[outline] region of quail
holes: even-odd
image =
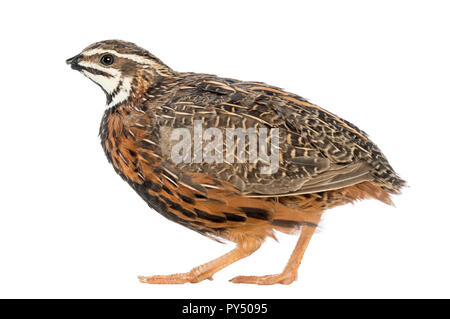
[[[299,234],[298,242],[282,273],[263,276],[236,276],[230,282],[267,285],[279,283],[288,285],[297,279],[297,272],[306,249],[324,211],[330,208],[363,199],[375,199],[391,205],[391,194],[399,194],[405,183],[395,172],[379,148],[369,139],[367,134],[349,122],[299,96],[261,82],[248,82],[206,74],[174,71],[151,53],[135,44],[119,40],[107,40],[92,44],[66,62],[102,88],[106,95],[107,105],[100,127],[101,144],[108,160],[116,171],[150,207],[168,219],[215,240],[235,242],[235,248],[226,254],[184,273],[138,277],[141,282],[152,284],[171,284],[194,283],[210,278],[221,269],[256,252],[268,236],[274,238],[277,231],[290,234]]]

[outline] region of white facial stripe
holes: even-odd
[[[120,78],[102,76],[104,75],[93,74],[85,70],[82,70],[82,73],[87,77],[96,83],[98,83],[107,93],[112,94],[114,91],[118,86],[120,82]]]
[[[111,107],[116,105],[128,99],[130,95],[131,91],[131,88],[132,78],[128,77],[124,77],[122,80],[122,85],[121,85],[119,90],[108,105],[108,107]]]
[[[101,86],[108,94],[113,95],[111,100],[107,107],[112,107],[128,99],[131,93],[131,89],[132,77],[121,77],[121,73],[117,71],[118,76],[112,76],[110,77],[98,74],[91,73],[86,70],[80,70],[84,75],[93,81]],[[95,65],[90,66],[89,63],[79,64],[87,67],[91,67],[105,72],[102,68]],[[116,72],[108,72],[111,74]]]
[[[119,77],[121,76],[121,72],[116,69],[103,67],[95,63],[90,62],[86,61],[82,61],[78,63],[81,66],[90,68],[104,72],[114,77]]]
[[[104,76],[100,74],[93,74],[86,70],[82,70],[83,74],[101,86],[108,94],[113,95],[111,101],[107,106],[112,107],[127,100],[130,96],[132,90],[131,86],[132,82],[132,77],[123,77],[121,72],[114,68],[107,68],[93,62],[82,61],[78,64],[83,67],[90,68],[107,73],[110,77]],[[160,68],[159,64],[152,60],[133,54],[123,54],[114,50],[93,49],[81,53],[83,56],[89,56],[108,53],[121,58],[125,58],[141,64],[153,66],[158,69]]]
[[[152,65],[154,64],[154,62],[144,57],[132,54],[123,54],[118,52],[114,50],[94,49],[81,53],[86,56],[91,56],[97,54],[103,54],[108,53],[117,56],[117,57],[126,58],[141,64]]]

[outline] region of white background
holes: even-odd
[[[450,11],[445,1],[158,1],[77,1],[66,2],[19,1],[1,4],[0,79],[1,83],[0,168],[0,297],[115,298],[374,298],[450,297],[449,258],[450,196],[448,188],[449,147]],[[149,208],[113,170],[103,154],[97,134],[105,103],[102,91],[90,81],[68,67],[64,61],[93,42],[113,38],[131,41],[149,50],[177,71],[203,72],[241,79],[263,81],[298,94],[354,123],[367,132],[380,147],[398,172],[409,184],[403,195],[394,198],[396,209],[371,200],[327,211],[317,234],[313,238],[299,271],[299,280],[291,285],[259,286],[231,284],[227,280],[237,275],[277,273],[282,270],[296,241],[295,237],[280,234],[278,243],[270,240],[256,253],[216,274],[213,281],[177,286],[153,286],[138,283],[136,276],[182,272],[227,252],[233,245],[221,245],[167,220]]]

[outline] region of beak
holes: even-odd
[[[78,70],[79,68],[79,67],[78,63],[81,58],[81,56],[80,54],[66,60],[66,63],[72,67],[72,69]]]

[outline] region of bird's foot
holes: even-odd
[[[212,275],[206,276],[203,274],[196,274],[192,272],[167,275],[143,276],[138,276],[138,278],[141,283],[154,284],[176,284],[193,283],[197,283],[202,281],[206,279],[213,280]]]
[[[268,285],[277,284],[277,283],[286,285],[290,284],[298,278],[296,272],[284,272],[279,274],[260,276],[237,276],[230,280],[230,282],[237,283],[253,284],[264,285]]]

